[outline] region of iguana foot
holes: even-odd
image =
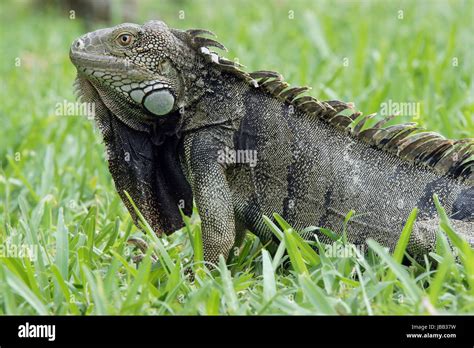
[[[148,244],[142,239],[136,237],[132,237],[127,240],[127,243],[132,245],[139,249],[141,253],[132,257],[132,260],[137,264],[141,262],[145,256],[149,248]],[[154,254],[152,252],[151,257],[153,263],[154,263],[158,261],[158,257]]]

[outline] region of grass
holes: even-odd
[[[86,31],[80,19],[70,20],[66,10],[37,8],[29,1],[8,1],[1,4],[0,21],[1,120],[0,135],[0,251],[5,252],[7,246],[32,246],[37,258],[0,256],[0,314],[395,314],[474,313],[474,253],[454,232],[443,214],[438,249],[422,263],[400,264],[416,211],[409,219],[393,256],[374,242],[369,242],[369,252],[365,255],[342,240],[335,241],[336,250],[351,250],[347,257],[327,253],[327,246],[317,243],[313,249],[279,216],[265,221],[282,242],[273,257],[255,237],[250,235],[228,265],[222,259],[213,272],[203,267],[199,216],[185,217],[186,227],[171,236],[158,239],[147,226],[135,227],[116,193],[105,162],[103,145],[92,123],[81,117],[59,117],[54,113],[57,103],[74,100],[71,86],[76,73],[68,58],[68,48],[73,39]],[[279,1],[270,3],[239,0],[217,8],[211,1],[146,2],[136,11],[140,22],[152,18],[162,18],[171,26],[180,28],[201,27],[213,30],[230,50],[228,57],[237,58],[251,70],[272,69],[283,73],[290,83],[313,86],[311,93],[319,98],[353,101],[366,113],[376,112],[386,100],[421,103],[421,113],[412,117],[426,127],[449,137],[466,137],[474,133],[472,1],[445,1],[341,2]],[[131,237],[143,239],[150,247],[138,265],[133,261],[138,252],[126,242]],[[459,248],[458,259],[450,251],[448,240]],[[186,269],[194,270],[195,280],[189,281]],[[410,121],[410,117],[400,117],[397,122]]]

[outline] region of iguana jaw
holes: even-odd
[[[73,64],[76,66],[77,70],[92,78],[101,78],[106,72],[112,76],[119,75],[124,75],[124,71],[126,71],[126,77],[133,80],[140,81],[144,79],[152,77],[152,72],[147,71],[143,71],[143,69],[138,69],[132,66],[126,58],[116,57],[113,58],[84,52],[80,52],[74,49],[75,44],[73,43],[70,50],[70,58]]]

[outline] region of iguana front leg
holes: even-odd
[[[217,161],[217,156],[219,145],[212,143],[214,142],[205,135],[201,137],[196,136],[186,142],[185,147],[189,149],[187,152],[189,157],[187,161],[188,170],[187,170],[193,194],[201,220],[202,238],[203,244],[204,260],[208,263],[213,264],[217,264],[221,253],[227,260],[230,251],[234,245],[236,236],[235,227],[235,219],[231,193],[226,177],[224,165]]]

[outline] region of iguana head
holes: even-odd
[[[125,115],[119,110],[112,110],[123,122],[135,128],[141,128],[138,124],[153,124],[157,118],[161,118],[187,106],[191,99],[195,99],[196,95],[195,91],[189,91],[192,87],[188,77],[194,75],[188,71],[195,66],[196,53],[186,41],[187,36],[184,32],[168,28],[162,21],[149,21],[142,26],[130,23],[126,23],[110,28],[103,29],[88,33],[76,39],[70,49],[70,56],[71,60],[78,70],[78,79],[87,80],[97,91],[109,108],[114,108],[110,101],[126,104],[133,112],[129,112]]]

